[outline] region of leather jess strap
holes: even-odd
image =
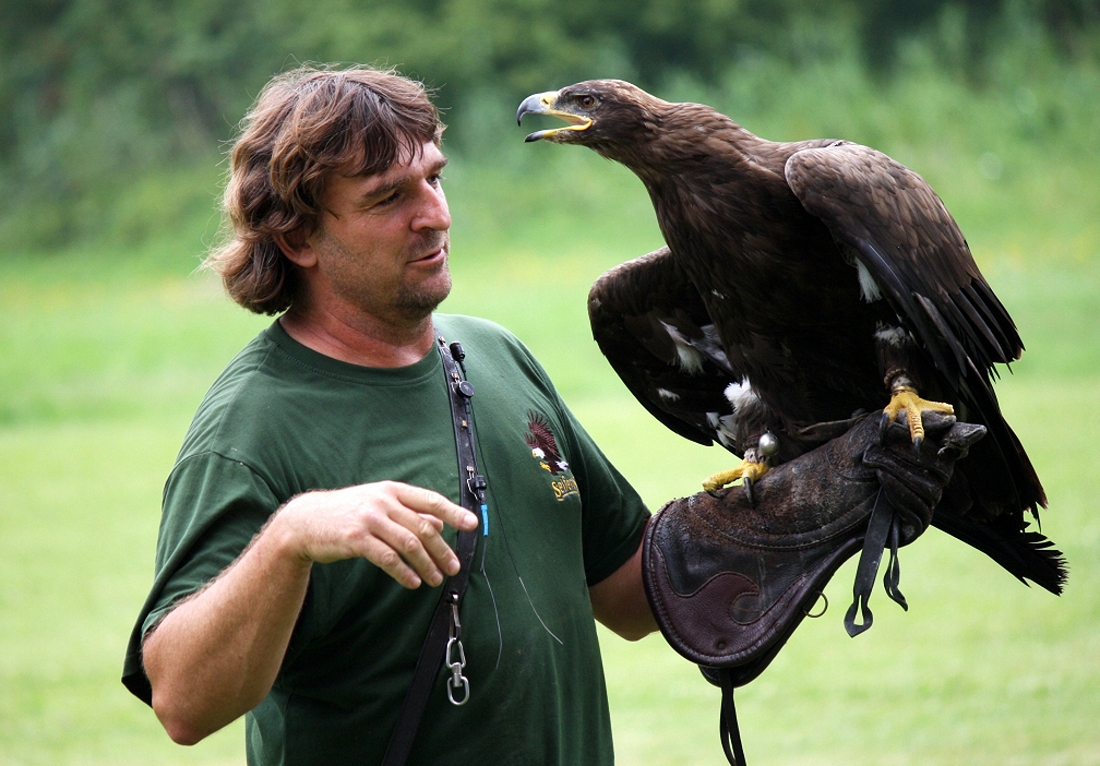
[[[468,581],[477,544],[478,531],[487,529],[486,480],[478,470],[470,402],[474,392],[473,387],[464,377],[461,364],[465,354],[457,341],[448,346],[442,337],[437,337],[436,347],[443,362],[454,429],[460,478],[460,504],[481,519],[478,529],[459,532],[456,547],[461,571],[446,580],[440,600],[435,610],[405,698],[383,760],[383,766],[400,766],[406,762],[430,694],[436,683],[441,665],[446,664],[451,672],[447,692],[450,701],[457,705],[465,704],[470,692],[468,681],[461,673],[465,660],[461,642],[461,625],[459,611]]]

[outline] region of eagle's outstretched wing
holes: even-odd
[[[652,415],[677,434],[706,446],[717,440],[716,421],[730,414],[732,407],[723,392],[734,378],[699,294],[665,247],[612,268],[595,282],[589,293],[588,306],[593,335],[603,354],[631,392]]]

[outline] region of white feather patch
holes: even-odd
[[[661,325],[665,328],[676,347],[680,368],[690,374],[697,374],[702,371],[704,358],[702,354],[687,341],[676,328],[661,320]]]
[[[662,388],[657,388],[656,393],[663,399],[667,401],[673,402],[677,401],[681,398],[680,395],[672,391]]]
[[[857,260],[856,264],[861,295],[866,302],[871,302],[879,300],[882,298],[881,290],[866,267],[862,262]]]
[[[875,339],[881,343],[897,347],[904,346],[908,338],[907,332],[903,328],[894,326],[888,326],[880,324],[874,335]]]
[[[724,396],[729,401],[735,412],[739,409],[743,408],[758,400],[758,396],[753,390],[747,379],[743,379],[740,383],[730,383],[724,390]]]
[[[715,412],[707,412],[707,418],[708,424],[715,432],[715,436],[722,445],[727,447],[734,448],[737,446],[734,431],[736,421],[734,416],[720,416]]]

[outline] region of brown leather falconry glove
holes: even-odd
[[[881,436],[876,415],[859,418],[847,433],[810,452],[772,470],[754,486],[753,499],[736,489],[720,497],[702,493],[668,502],[651,520],[644,543],[643,574],[646,592],[663,635],[678,652],[701,666],[708,680],[723,687],[723,744],[731,763],[744,763],[733,713],[732,688],[749,682],[763,671],[815,603],[837,567],[863,547],[855,584],[855,600],[844,622],[853,636],[872,624],[867,602],[885,546],[893,550],[885,582],[889,595],[905,606],[898,588],[897,548],[913,541],[926,529],[956,462],[986,432],[983,426],[956,422],[952,416],[925,415],[926,438],[916,451],[904,426],[895,423]],[[855,624],[857,605],[862,607],[866,622]]]

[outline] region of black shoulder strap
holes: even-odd
[[[477,543],[478,530],[459,532],[456,550],[461,566],[460,571],[445,582],[440,600],[435,610],[395,727],[381,766],[400,766],[406,762],[428,699],[446,655],[451,655],[447,644],[456,638],[456,629],[460,630],[458,612],[468,580]],[[460,344],[454,343],[448,348],[444,339],[439,337],[436,344],[446,375],[459,463],[461,505],[483,520],[485,511],[485,480],[477,468],[476,453],[470,409],[470,400],[474,393],[472,385],[464,379],[460,365],[464,355]],[[468,682],[460,673],[465,661],[451,663],[451,656],[446,656],[453,673],[448,694],[454,704],[464,704],[469,694]],[[460,696],[457,700],[454,693],[460,689]]]

